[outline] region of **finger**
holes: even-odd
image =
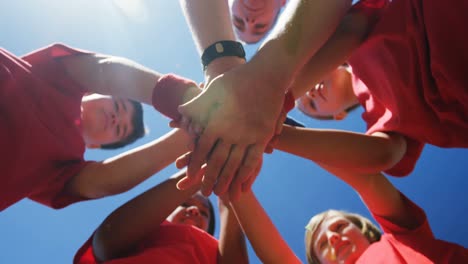
[[[186,116],[182,116],[179,123],[179,128],[180,128],[188,132],[189,126],[191,122],[190,118]]]
[[[180,120],[171,120],[169,123],[169,127],[174,128],[181,128]]]
[[[192,177],[200,168],[205,162],[208,156],[216,142],[218,138],[210,133],[211,132],[207,129],[204,134],[201,135],[195,145],[195,148],[192,154],[188,167],[187,173],[188,177]]]
[[[284,121],[286,120],[287,114],[288,113],[283,110],[282,110],[276,124],[275,133],[275,135],[280,135],[282,130]]]
[[[242,192],[246,192],[251,189],[252,186],[259,174],[261,170],[262,164],[262,160],[257,166],[255,170],[254,170],[252,175],[249,177],[247,181],[242,184]]]
[[[212,192],[215,185],[218,179],[218,176],[220,173],[229,156],[230,145],[224,143],[222,139],[218,139],[210,154],[209,155],[207,163],[207,167],[205,175],[203,178],[202,186],[201,190],[204,195]]]
[[[244,154],[245,148],[237,145],[232,145],[231,147],[229,156],[227,161],[224,165],[220,174],[218,180],[214,189],[215,194],[219,195],[223,195],[228,191],[231,184],[233,178],[240,166]]]
[[[237,173],[231,184],[230,193],[230,197],[233,199],[239,199],[241,192],[241,185],[248,180],[248,179],[253,173],[262,159],[264,147],[260,145],[252,145],[247,148],[246,154],[238,172]]]
[[[192,178],[190,178],[186,176],[185,177],[178,181],[176,186],[178,190],[184,190],[188,189],[196,184],[197,184],[197,180],[200,181],[200,179]]]
[[[205,166],[204,166],[197,172],[196,177],[191,178],[187,177],[187,176],[178,181],[178,182],[176,185],[177,189],[181,190],[185,190],[193,187],[196,185],[200,185],[201,183],[202,178],[205,172]]]
[[[178,158],[176,160],[175,164],[178,169],[181,169],[188,165],[190,161],[191,154],[193,154],[190,152],[188,152]]]
[[[190,125],[189,130],[189,134],[193,136],[197,136],[197,137],[201,135],[203,131],[203,126],[200,124],[193,122]]]
[[[264,152],[268,154],[271,154],[274,150],[275,146],[277,143],[279,139],[279,136],[277,135],[273,137],[269,142],[266,147]]]
[[[182,105],[178,106],[178,112],[183,116],[187,117],[191,117],[191,119],[200,120],[206,120],[205,114],[206,116],[214,103],[215,102],[211,102],[204,93],[199,94],[199,95],[188,102]]]

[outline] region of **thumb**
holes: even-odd
[[[178,190],[185,190],[195,186],[196,185],[201,185],[202,178],[205,173],[206,169],[206,164],[196,173],[195,177],[190,177],[186,176],[180,180],[179,181],[176,186]]]

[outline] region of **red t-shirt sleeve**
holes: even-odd
[[[406,137],[405,137],[407,145],[406,152],[400,161],[391,168],[385,171],[384,172],[390,175],[395,176],[405,176],[411,173],[414,169],[423,149],[424,145],[422,142]]]
[[[41,189],[41,191],[33,194],[28,197],[33,200],[49,207],[56,209],[60,209],[77,202],[85,201],[92,199],[77,195],[73,195],[65,191],[65,186],[70,179],[77,174],[86,166],[91,163],[93,163],[96,161],[86,161],[82,160],[80,161],[73,161],[63,165],[62,172],[56,177],[48,183],[46,188]]]
[[[75,91],[82,94],[86,93],[89,89],[81,86],[71,78],[69,76],[65,68],[61,63],[60,58],[70,56],[74,56],[86,54],[94,54],[93,52],[72,48],[60,43],[56,43],[34,51],[23,56],[21,58],[31,64],[32,73],[39,75],[44,80],[51,83],[55,87],[63,87],[63,91],[66,92]]]
[[[55,102],[57,109],[64,111],[71,110],[69,104],[76,99],[69,99],[73,101],[66,101],[70,98],[76,98],[81,101],[82,96],[89,90],[80,85],[67,75],[68,74],[60,59],[64,57],[81,55],[86,54],[95,54],[91,52],[72,48],[62,44],[54,44],[37,50],[23,56],[22,59],[31,65],[31,73],[50,85],[50,86],[59,91],[65,96],[62,98],[55,98],[64,102]],[[65,185],[69,180],[83,169],[91,161],[84,161],[82,157],[82,143],[74,142],[77,138],[72,138],[64,135],[69,142],[69,149],[76,150],[76,154],[73,160],[57,162],[55,166],[50,168],[45,169],[40,173],[55,175],[50,179],[36,192],[29,195],[28,198],[45,205],[57,209],[62,208],[79,201],[88,200],[88,198],[68,194],[64,190]]]
[[[393,235],[397,236],[416,237],[423,240],[429,238],[434,240],[434,236],[429,225],[425,212],[418,206],[413,202],[407,198],[404,194],[400,193],[404,203],[408,211],[416,220],[418,224],[416,228],[410,229],[400,226],[383,217],[377,215],[372,212],[371,213],[374,218],[380,225],[384,233]]]

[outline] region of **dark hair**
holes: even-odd
[[[207,199],[209,206],[210,216],[210,220],[207,232],[211,235],[214,236],[215,226],[215,217],[214,208],[212,203],[210,199],[208,197]]]
[[[106,144],[101,145],[101,149],[115,149],[123,147],[134,142],[138,139],[143,137],[145,134],[145,130],[143,120],[143,111],[141,103],[137,102],[138,101],[129,100],[129,101],[132,105],[134,109],[134,112],[132,118],[133,131],[124,139],[120,141],[114,143]]]

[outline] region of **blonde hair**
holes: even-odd
[[[323,212],[312,217],[306,227],[305,236],[305,247],[308,263],[313,264],[319,264],[320,262],[313,249],[311,248],[313,235],[317,230],[323,221],[331,215],[340,215],[349,220],[360,229],[362,234],[367,238],[370,243],[373,243],[380,240],[381,234],[380,230],[368,219],[358,214],[350,213],[345,211],[337,210],[328,210]]]

